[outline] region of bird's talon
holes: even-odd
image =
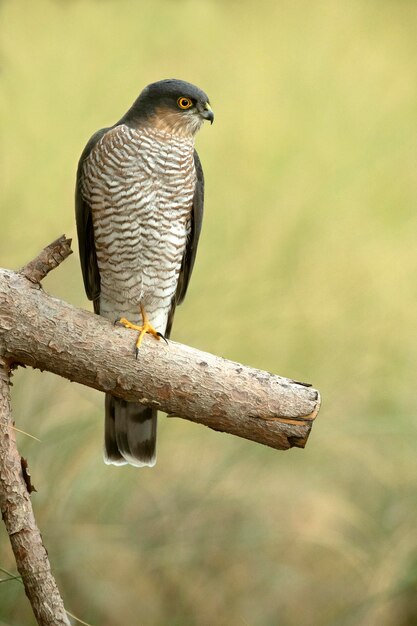
[[[162,333],[158,332],[157,333],[158,338],[162,338],[168,346],[168,341],[164,335]]]

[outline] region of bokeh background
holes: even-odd
[[[278,452],[179,420],[160,419],[157,467],[151,470],[106,467],[102,461],[103,395],[45,373],[21,370],[14,377],[13,408],[17,427],[41,439],[41,443],[18,433],[19,450],[27,458],[36,489],[33,505],[68,610],[94,626],[412,626],[417,624],[417,469],[416,450],[417,268],[416,227],[417,3],[412,0],[146,1],[4,1],[0,3],[1,266],[18,268],[61,233],[74,236],[73,192],[76,164],[85,142],[96,129],[116,122],[147,83],[171,76],[196,83],[209,93],[217,120],[201,131],[196,142],[206,174],[206,214],[196,267],[186,302],[177,313],[173,338],[210,352],[314,384],[323,394],[323,406],[305,450]],[[47,292],[83,308],[91,308],[84,294],[76,253],[44,281]],[[0,583],[0,626],[31,626],[35,623],[21,584],[14,580]],[[14,574],[16,570],[4,528],[0,529],[0,567]]]

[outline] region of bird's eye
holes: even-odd
[[[180,97],[179,99],[178,97],[177,103],[180,108],[184,110],[190,108],[192,105],[193,104],[191,99],[186,97]]]

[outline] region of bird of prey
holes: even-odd
[[[145,333],[169,338],[175,310],[185,296],[193,267],[202,223],[204,196],[204,178],[199,158],[194,148],[195,135],[205,120],[213,122],[214,116],[207,95],[194,85],[181,80],[167,79],[148,85],[121,119],[113,126],[99,130],[89,140],[79,160],[76,187],[76,217],[81,266],[86,294],[93,303],[95,312],[112,321],[118,319],[124,326],[138,330],[137,351]],[[156,410],[105,394],[105,463],[117,465],[152,466],[156,460]]]

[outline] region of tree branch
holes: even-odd
[[[54,269],[72,253],[71,244],[72,240],[65,237],[65,235],[63,235],[43,249],[37,257],[22,268],[19,272],[34,283],[40,283],[50,271]]]
[[[318,391],[295,381],[258,370],[170,341],[168,345],[149,336],[145,337],[136,361],[134,354],[135,332],[121,327],[114,328],[111,323],[101,317],[74,307],[48,295],[35,283],[28,281],[25,276],[41,276],[51,265],[49,254],[56,260],[53,249],[62,238],[49,246],[20,273],[0,269],[0,343],[5,357],[9,360],[52,372],[69,379],[128,400],[134,400],[186,419],[279,449],[287,449],[293,446],[304,447],[313,421],[319,410],[320,398]],[[45,268],[34,274],[26,268]]]
[[[0,506],[2,517],[6,527],[19,571],[36,619],[41,626],[70,626],[65,610],[62,599],[52,574],[47,554],[38,528],[36,524],[29,494],[22,470],[22,460],[17,449],[11,415],[10,394],[10,370],[7,362],[0,355]]]
[[[135,333],[124,328],[114,326],[103,318],[79,309],[46,294],[38,283],[70,254],[70,241],[63,236],[51,244],[18,273],[0,268],[0,507],[24,585],[38,623],[43,626],[69,626],[68,621],[33,514],[24,462],[17,452],[11,419],[10,398],[10,367],[15,364],[23,364],[52,372],[69,379],[132,401],[137,401],[195,422],[279,449],[287,449],[293,446],[304,447],[320,405],[320,393],[311,387],[295,381],[241,365],[170,341],[168,345],[151,337],[145,337],[136,361],[134,357]]]
[[[39,267],[40,263],[36,259],[23,270],[24,274],[0,269],[0,345],[6,358],[10,361],[50,371],[66,378],[131,401],[137,401],[164,411],[169,415],[180,417],[279,449],[287,449],[293,446],[304,447],[320,405],[320,397],[318,391],[301,383],[252,368],[170,341],[168,345],[149,336],[145,337],[136,360],[134,356],[135,332],[121,327],[116,327],[101,317],[79,309],[46,294],[38,284],[27,280],[28,267]],[[48,268],[52,265],[48,255],[54,256],[54,247],[62,238],[41,252],[43,268]],[[60,256],[64,259],[68,252]]]

